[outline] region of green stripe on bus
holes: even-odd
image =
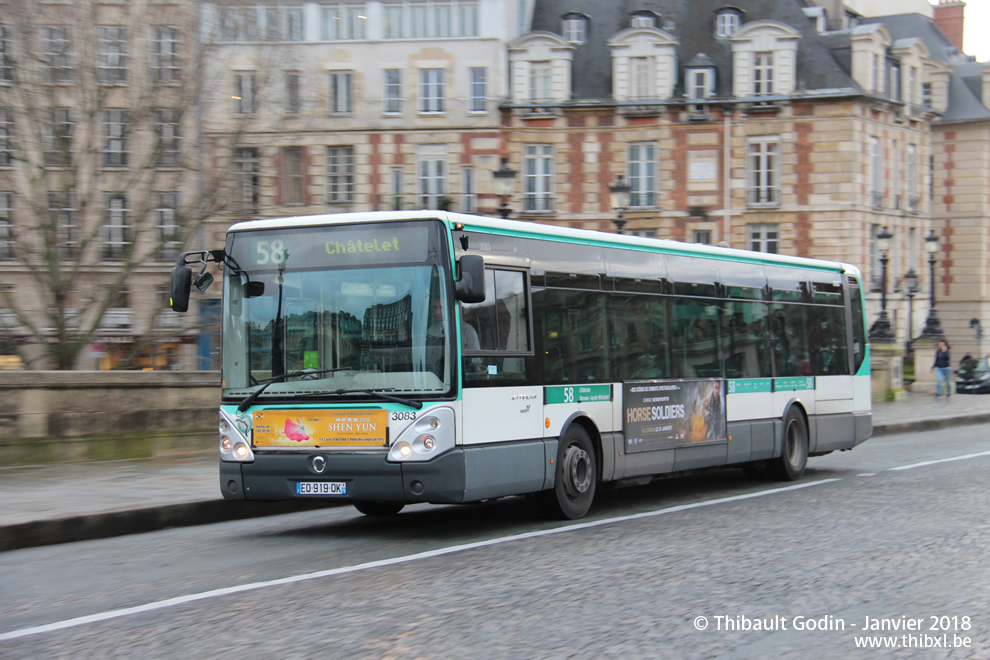
[[[789,378],[774,378],[774,391],[801,390],[815,390],[815,377],[791,377]]]
[[[769,378],[755,378],[751,379],[732,379],[728,381],[728,394],[751,393],[767,393],[772,391],[771,381],[773,380]]]
[[[612,386],[606,385],[555,386],[545,387],[545,404],[576,403],[606,401],[612,401]]]

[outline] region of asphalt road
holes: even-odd
[[[806,478],[796,484],[748,481],[739,470],[725,470],[618,491],[598,502],[589,517],[576,523],[547,523],[521,497],[478,506],[416,506],[387,521],[364,518],[348,507],[0,553],[0,658],[653,658],[990,657],[990,572],[986,568],[990,513],[988,425],[876,438],[853,451],[812,459]],[[857,647],[867,642],[908,646],[898,650]],[[870,621],[889,630],[866,630]]]

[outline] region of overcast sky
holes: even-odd
[[[964,48],[965,53],[976,56],[979,61],[984,62],[990,60],[990,0],[968,0],[965,9]]]

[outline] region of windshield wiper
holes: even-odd
[[[345,371],[352,371],[348,368],[333,368],[329,369],[315,370],[311,369],[295,371],[265,379],[259,382],[264,384],[261,387],[250,394],[239,404],[237,410],[243,413],[265,390],[270,385],[277,382],[281,382],[289,378]]]
[[[421,409],[424,404],[420,401],[415,400],[384,393],[392,389],[391,387],[386,389],[345,389],[329,390],[326,392],[317,392],[307,393],[296,395],[301,398],[306,397],[311,397],[326,396],[327,394],[338,395],[357,393],[366,394],[374,397],[412,407],[417,410]]]

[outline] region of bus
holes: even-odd
[[[222,400],[219,413],[219,473],[223,498],[243,500],[339,500],[368,515],[393,515],[410,503],[470,503],[526,494],[548,515],[565,520],[584,517],[601,487],[641,484],[670,473],[737,465],[753,475],[796,481],[804,474],[808,458],[854,447],[872,434],[870,369],[860,272],[848,264],[438,211],[333,214],[246,221],[231,226],[223,249],[182,253],[172,273],[171,304],[175,311],[187,311],[192,285],[203,291],[212,281],[209,263],[222,270]]]

